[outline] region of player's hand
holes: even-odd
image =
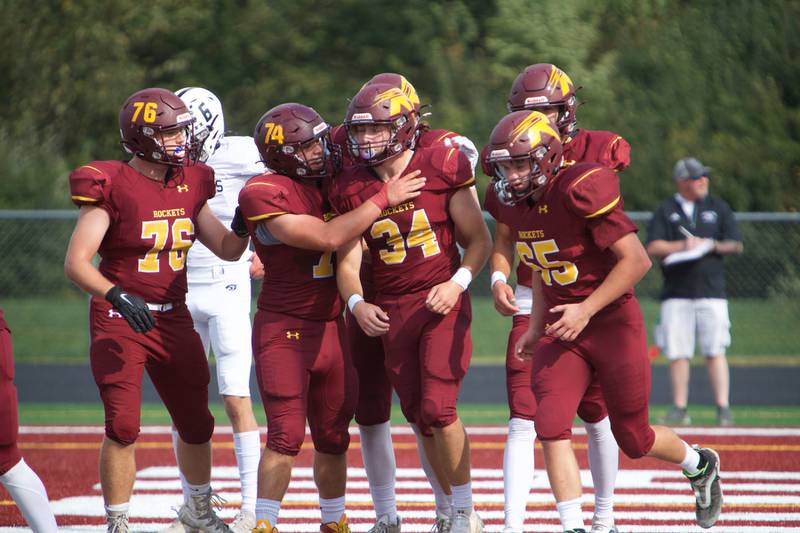
[[[114,286],[106,293],[105,297],[130,325],[135,332],[140,333],[146,333],[154,327],[155,321],[149,310],[145,301],[139,297],[123,291],[120,287]]]
[[[238,237],[242,238],[246,238],[249,236],[249,232],[247,228],[242,214],[239,206],[237,206],[235,210],[234,216],[231,225],[231,229]]]
[[[524,332],[515,345],[514,352],[516,358],[522,361],[530,361],[533,355],[535,347],[541,337],[541,330],[530,328]]]
[[[389,180],[385,186],[389,206],[395,206],[421,195],[420,190],[425,184],[427,178],[420,176],[421,170],[416,170],[401,177]]]
[[[459,284],[449,280],[431,288],[427,296],[425,304],[427,309],[435,313],[445,315],[449,313],[456,304],[461,294],[464,290]]]
[[[254,253],[250,259],[250,265],[249,270],[250,278],[254,280],[260,280],[264,278],[265,274],[265,268],[258,255]]]
[[[502,281],[498,280],[492,286],[492,290],[495,308],[502,316],[512,316],[519,311],[519,307],[516,305],[514,292],[510,285]]]
[[[549,310],[553,313],[562,313],[561,318],[557,321],[549,326],[545,331],[546,334],[565,341],[573,341],[587,325],[591,317],[583,305],[584,304],[567,304],[555,306]]]
[[[355,317],[359,325],[366,334],[371,337],[376,337],[388,333],[389,329],[389,316],[379,307],[366,301],[362,301],[357,303],[353,309],[352,313]]]

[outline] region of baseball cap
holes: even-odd
[[[680,181],[689,178],[695,180],[707,175],[711,172],[711,167],[706,167],[697,159],[693,157],[689,157],[678,160],[674,167],[673,174],[673,179],[676,181]]]

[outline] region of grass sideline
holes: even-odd
[[[88,357],[88,301],[81,298],[60,299],[56,305],[49,299],[12,299],[3,300],[2,305],[13,333],[15,360],[19,363],[84,363]],[[733,343],[728,352],[731,364],[800,365],[800,343],[795,335],[799,316],[770,300],[743,299],[730,301]],[[472,328],[474,348],[473,361],[478,364],[503,364],[507,339],[511,320],[496,313],[490,297],[474,295]],[[658,316],[659,301],[644,298],[641,302],[650,337]],[[656,364],[664,364],[664,358],[659,358]],[[702,363],[701,358],[695,358],[696,363]]]
[[[102,425],[104,417],[100,401],[93,403],[65,404],[61,403],[22,403],[19,407],[19,419],[21,425]],[[733,406],[732,409],[737,426],[800,426],[800,406],[751,407],[745,406]],[[503,404],[460,404],[459,413],[463,422],[468,425],[506,425],[508,417],[508,408]],[[146,425],[167,425],[171,422],[164,407],[157,403],[144,403],[141,410],[141,424]],[[689,410],[693,423],[700,426],[716,425],[716,410],[713,406],[701,405],[690,405]],[[211,403],[211,409],[219,425],[229,425],[221,403]],[[650,409],[651,422],[657,423],[658,419],[666,413],[668,405],[654,405]],[[255,414],[260,426],[264,427],[266,420],[262,405],[258,403],[253,406]],[[405,421],[398,406],[394,406],[392,413],[392,424],[404,424]],[[575,425],[581,425],[580,420],[576,418]]]

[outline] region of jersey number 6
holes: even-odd
[[[186,259],[186,251],[192,244],[192,237],[194,233],[194,225],[192,220],[188,218],[178,218],[172,224],[171,228],[168,220],[162,220],[142,221],[141,239],[154,239],[153,247],[143,257],[138,260],[138,272],[155,273],[160,271],[160,261],[159,254],[165,247],[170,231],[172,236],[172,246],[169,251],[169,264],[173,271],[179,271],[184,268]]]

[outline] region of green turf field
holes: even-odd
[[[98,403],[62,404],[28,403],[20,404],[20,425],[103,425],[102,404]],[[737,425],[746,426],[800,426],[800,407],[755,407],[732,406]],[[460,416],[466,425],[502,425],[506,423],[508,415],[507,407],[502,404],[460,404],[459,409]],[[170,423],[167,412],[160,403],[147,403],[142,406],[142,425],[161,425]],[[689,410],[694,423],[698,425],[714,425],[716,420],[716,411],[714,407],[708,406],[692,405]],[[210,406],[218,424],[229,425],[221,404],[215,402]],[[666,413],[667,406],[651,406],[651,420],[655,422]],[[262,426],[266,423],[262,404],[255,404],[254,411],[257,419]],[[392,421],[396,424],[405,423],[398,406],[393,408]]]
[[[87,300],[81,298],[61,299],[55,304],[50,300],[28,298],[24,299],[3,299],[2,306],[12,329],[16,362],[55,362],[64,363],[85,361],[88,353],[88,337]],[[734,364],[800,364],[800,342],[796,331],[800,320],[795,311],[770,300],[752,299],[731,300],[730,308],[733,342],[728,354]],[[480,363],[503,363],[507,336],[511,321],[495,312],[490,297],[473,297],[473,321],[474,361]],[[650,333],[658,315],[658,301],[644,298],[641,302]]]

